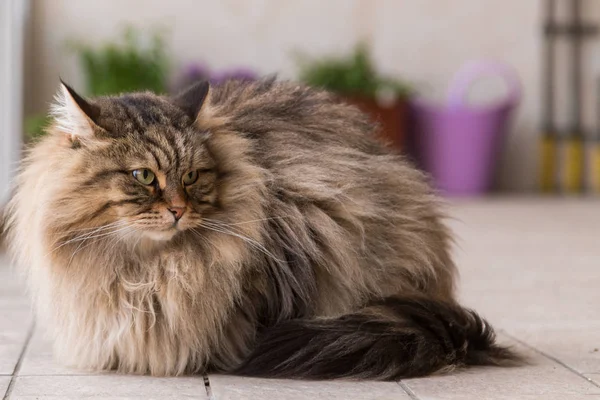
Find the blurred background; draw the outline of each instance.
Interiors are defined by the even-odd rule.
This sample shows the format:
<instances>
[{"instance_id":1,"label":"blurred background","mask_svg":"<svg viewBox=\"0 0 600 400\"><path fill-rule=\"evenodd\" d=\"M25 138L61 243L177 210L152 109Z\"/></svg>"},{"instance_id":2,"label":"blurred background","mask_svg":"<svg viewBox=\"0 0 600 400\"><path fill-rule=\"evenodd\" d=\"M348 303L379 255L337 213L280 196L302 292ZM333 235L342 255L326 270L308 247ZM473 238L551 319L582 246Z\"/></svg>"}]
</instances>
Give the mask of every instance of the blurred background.
<instances>
[{"instance_id":1,"label":"blurred background","mask_svg":"<svg viewBox=\"0 0 600 400\"><path fill-rule=\"evenodd\" d=\"M590 195L599 191L600 183L599 95L600 55L596 25L600 20L600 2L592 0L463 0L448 2L434 0L236 0L207 1L191 0L105 0L97 2L74 0L3 0L0 6L0 51L2 168L0 182L6 189L22 143L44 132L45 116L61 77L82 93L94 95L146 89L167 93L174 92L195 79L209 79L216 83L230 77L252 79L277 72L281 79L293 79L332 90L369 113L385 127L381 138L430 173L442 193L475 196L506 192Z\"/></svg>"}]
</instances>

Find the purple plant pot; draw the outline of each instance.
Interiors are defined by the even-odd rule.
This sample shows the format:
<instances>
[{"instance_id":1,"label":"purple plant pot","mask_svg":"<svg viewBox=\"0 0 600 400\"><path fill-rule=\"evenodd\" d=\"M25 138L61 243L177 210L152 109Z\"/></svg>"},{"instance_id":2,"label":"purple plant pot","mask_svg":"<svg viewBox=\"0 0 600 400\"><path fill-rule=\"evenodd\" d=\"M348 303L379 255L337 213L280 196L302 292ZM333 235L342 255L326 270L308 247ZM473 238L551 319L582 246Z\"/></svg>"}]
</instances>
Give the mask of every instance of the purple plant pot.
<instances>
[{"instance_id":1,"label":"purple plant pot","mask_svg":"<svg viewBox=\"0 0 600 400\"><path fill-rule=\"evenodd\" d=\"M439 105L417 99L412 102L411 107L415 132L415 141L418 162L431 176L437 188L444 194L451 196L477 195L485 193L491 188L499 156L504 143L508 124L513 111L520 100L521 88L518 78L513 70L502 64L483 62L474 62L466 65L458 72L449 90L447 104ZM507 97L493 106L473 107L465 103L468 91L473 82L485 75L498 75L503 78L509 88Z\"/></svg>"},{"instance_id":2,"label":"purple plant pot","mask_svg":"<svg viewBox=\"0 0 600 400\"><path fill-rule=\"evenodd\" d=\"M211 84L216 85L223 83L228 80L232 79L241 80L255 80L259 77L255 72L247 68L240 68L222 71L218 72L212 71L204 64L192 63L185 67L177 78L173 83L170 89L172 93L177 93L194 83L201 80L209 80Z\"/></svg>"},{"instance_id":3,"label":"purple plant pot","mask_svg":"<svg viewBox=\"0 0 600 400\"><path fill-rule=\"evenodd\" d=\"M256 80L258 76L250 69L243 69L239 68L241 69L236 69L215 74L211 78L211 83L215 84L219 84L224 82L228 80L246 80L251 81Z\"/></svg>"}]
</instances>

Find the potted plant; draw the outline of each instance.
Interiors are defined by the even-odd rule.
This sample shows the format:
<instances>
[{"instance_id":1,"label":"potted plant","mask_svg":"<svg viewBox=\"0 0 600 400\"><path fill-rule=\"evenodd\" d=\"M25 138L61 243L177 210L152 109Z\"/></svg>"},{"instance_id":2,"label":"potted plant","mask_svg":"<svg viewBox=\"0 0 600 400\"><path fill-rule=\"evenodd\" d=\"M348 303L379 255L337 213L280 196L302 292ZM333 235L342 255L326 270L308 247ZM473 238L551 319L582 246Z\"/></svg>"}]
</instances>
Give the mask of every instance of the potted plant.
<instances>
[{"instance_id":1,"label":"potted plant","mask_svg":"<svg viewBox=\"0 0 600 400\"><path fill-rule=\"evenodd\" d=\"M373 65L367 45L361 42L355 48L352 54L344 57L330 57L317 60L306 61L306 58L300 60L300 80L310 85L323 88L342 96L347 102L357 106L381 124L381 139L399 149L403 149L405 144L407 112L407 99L411 92L410 86L399 80L378 73Z\"/></svg>"},{"instance_id":2,"label":"potted plant","mask_svg":"<svg viewBox=\"0 0 600 400\"><path fill-rule=\"evenodd\" d=\"M76 54L83 70L87 95L94 96L116 94L124 92L149 90L159 93L166 93L168 89L167 85L170 68L170 62L167 54L163 34L159 31L155 31L151 37L148 44L144 46L139 33L132 27L127 27L124 31L120 40L107 43L98 47L76 42L68 43L68 48ZM45 127L51 122L46 114L29 116L25 122L26 139L30 140L43 134Z\"/></svg>"},{"instance_id":3,"label":"potted plant","mask_svg":"<svg viewBox=\"0 0 600 400\"><path fill-rule=\"evenodd\" d=\"M99 47L92 46L81 43L73 43L71 47L76 53L84 72L87 92L90 96L108 95L128 92L149 90L158 93L166 93L168 89L167 85L171 64L167 55L163 34L159 31L154 31L150 38L149 43L144 46L139 34L133 27L126 27L121 41L111 42Z\"/></svg>"}]
</instances>

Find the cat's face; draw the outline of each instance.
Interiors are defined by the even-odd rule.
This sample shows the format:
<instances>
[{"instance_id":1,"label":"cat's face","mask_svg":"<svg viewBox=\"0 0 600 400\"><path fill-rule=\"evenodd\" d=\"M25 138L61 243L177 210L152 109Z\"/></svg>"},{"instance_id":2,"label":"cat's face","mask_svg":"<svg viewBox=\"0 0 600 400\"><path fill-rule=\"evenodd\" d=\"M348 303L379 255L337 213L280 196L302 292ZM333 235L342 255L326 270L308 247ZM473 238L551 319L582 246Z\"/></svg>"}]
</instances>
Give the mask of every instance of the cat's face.
<instances>
[{"instance_id":1,"label":"cat's face","mask_svg":"<svg viewBox=\"0 0 600 400\"><path fill-rule=\"evenodd\" d=\"M90 212L105 224L113 223L123 227L123 231L134 232L156 240L169 240L178 232L194 228L202 222L202 217L217 205L217 172L216 167L199 134L193 131L182 131L166 126L154 126L140 133L127 133L123 139L107 141L107 147L95 149L73 149L85 154L87 169L83 174L86 178L76 190L81 193L87 191L91 194Z\"/></svg>"},{"instance_id":2,"label":"cat's face","mask_svg":"<svg viewBox=\"0 0 600 400\"><path fill-rule=\"evenodd\" d=\"M194 109L200 105L193 105L190 116L189 103L148 94L140 94L98 99L92 103L82 99L65 85L63 109L58 117L58 126L65 136L61 143L66 161L57 207L58 213L70 218L69 229L76 231L89 231L99 235L110 232L123 240L136 241L145 238L161 241L172 239L177 233L194 229L202 225L203 217L217 207L218 195L218 171L214 160L205 145L206 134L192 128Z\"/></svg>"}]
</instances>

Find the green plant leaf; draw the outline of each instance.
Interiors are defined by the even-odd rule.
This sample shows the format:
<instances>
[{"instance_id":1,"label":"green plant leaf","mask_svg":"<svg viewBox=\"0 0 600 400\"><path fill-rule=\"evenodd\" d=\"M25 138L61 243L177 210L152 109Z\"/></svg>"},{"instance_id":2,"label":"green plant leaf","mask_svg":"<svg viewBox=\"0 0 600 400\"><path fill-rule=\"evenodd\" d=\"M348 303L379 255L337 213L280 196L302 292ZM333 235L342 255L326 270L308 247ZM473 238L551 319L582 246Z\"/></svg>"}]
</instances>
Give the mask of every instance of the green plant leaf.
<instances>
[{"instance_id":1,"label":"green plant leaf","mask_svg":"<svg viewBox=\"0 0 600 400\"><path fill-rule=\"evenodd\" d=\"M366 43L361 42L356 45L352 54L344 57L333 57L310 60L306 55L296 52L295 57L300 68L300 79L307 84L345 95L368 97L372 98L376 97L379 91L386 90L393 92L398 97L405 97L413 91L408 84L398 79L378 74L372 62L369 48Z\"/></svg>"},{"instance_id":2,"label":"green plant leaf","mask_svg":"<svg viewBox=\"0 0 600 400\"><path fill-rule=\"evenodd\" d=\"M164 29L160 31L156 30L151 34L150 44L142 47L140 31L129 25L124 28L121 39L98 46L93 46L73 41L67 43L68 48L77 54L81 66L83 70L88 94L93 96L117 94L127 92L150 90L157 93L163 93L167 91L167 79L171 65L166 49L166 42L164 38Z\"/></svg>"}]
</instances>

